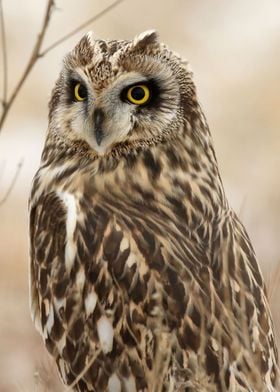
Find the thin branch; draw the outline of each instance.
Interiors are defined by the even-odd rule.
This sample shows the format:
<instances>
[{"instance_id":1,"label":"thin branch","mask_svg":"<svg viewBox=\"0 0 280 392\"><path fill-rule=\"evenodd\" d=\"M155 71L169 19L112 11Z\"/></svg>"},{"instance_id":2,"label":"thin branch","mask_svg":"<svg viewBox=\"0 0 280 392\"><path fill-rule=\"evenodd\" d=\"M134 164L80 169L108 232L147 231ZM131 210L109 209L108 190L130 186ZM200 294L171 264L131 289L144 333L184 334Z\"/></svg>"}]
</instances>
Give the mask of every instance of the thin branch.
<instances>
[{"instance_id":1,"label":"thin branch","mask_svg":"<svg viewBox=\"0 0 280 392\"><path fill-rule=\"evenodd\" d=\"M3 107L3 111L0 120L0 132L10 108L12 105L18 93L26 79L29 74L34 66L36 62L39 57L39 54L41 47L50 19L52 11L54 4L54 0L48 0L47 7L43 21L42 27L40 32L38 35L37 40L32 51L32 53L27 65L20 79L10 97Z\"/></svg>"},{"instance_id":2,"label":"thin branch","mask_svg":"<svg viewBox=\"0 0 280 392\"><path fill-rule=\"evenodd\" d=\"M1 131L7 115L17 95L23 84L33 68L38 59L43 56L50 51L90 24L99 19L119 4L125 0L117 0L97 14L77 27L77 28L67 34L58 40L41 52L41 48L50 20L52 11L55 5L54 0L48 0L46 12L43 21L42 27L32 52L31 56L25 69L19 81L11 95L9 99L3 99L2 102L3 109L2 113L0 117L0 133ZM0 0L1 4L2 6L2 0ZM3 51L4 54L4 48Z\"/></svg>"},{"instance_id":3,"label":"thin branch","mask_svg":"<svg viewBox=\"0 0 280 392\"><path fill-rule=\"evenodd\" d=\"M8 74L7 51L6 42L6 36L4 18L4 14L2 0L0 0L0 13L1 33L2 54L3 58L3 93L2 104L4 109L7 101L7 94Z\"/></svg>"},{"instance_id":4,"label":"thin branch","mask_svg":"<svg viewBox=\"0 0 280 392\"><path fill-rule=\"evenodd\" d=\"M111 10L117 6L119 4L125 0L117 0L97 14L80 25L76 28L59 39L49 46L44 50L40 53L40 57L42 57L48 53L50 51L71 37L92 23L99 19L106 14Z\"/></svg>"},{"instance_id":5,"label":"thin branch","mask_svg":"<svg viewBox=\"0 0 280 392\"><path fill-rule=\"evenodd\" d=\"M21 159L18 164L17 167L16 171L8 188L5 194L1 200L0 201L0 207L5 203L14 187L20 172L23 165L23 159Z\"/></svg>"}]
</instances>

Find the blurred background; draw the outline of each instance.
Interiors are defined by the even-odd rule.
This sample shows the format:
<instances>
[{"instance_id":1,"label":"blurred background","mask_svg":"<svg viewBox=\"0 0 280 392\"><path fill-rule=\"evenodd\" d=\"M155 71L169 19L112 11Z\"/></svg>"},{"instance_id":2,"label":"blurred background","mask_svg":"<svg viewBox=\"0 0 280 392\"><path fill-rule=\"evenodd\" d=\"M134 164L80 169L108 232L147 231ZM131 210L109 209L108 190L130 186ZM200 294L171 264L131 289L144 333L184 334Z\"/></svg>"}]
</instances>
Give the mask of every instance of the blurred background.
<instances>
[{"instance_id":1,"label":"blurred background","mask_svg":"<svg viewBox=\"0 0 280 392\"><path fill-rule=\"evenodd\" d=\"M31 180L38 166L47 126L47 105L51 90L59 72L64 54L71 49L84 32L93 30L97 37L127 39L149 28L155 28L159 31L161 39L190 62L198 89L199 98L205 111L212 133L225 189L230 203L242 219L252 240L266 280L276 328L279 336L280 324L280 131L280 0L239 0L231 1L213 0L209 1L197 0L126 0L106 15L50 52L38 61L11 109L0 135L0 200L4 196L17 168L18 162L23 158L23 166L15 185L8 199L0 208L0 391L62 391L61 386L55 386L56 372L51 371L48 357L41 341L30 320L28 304L28 256L27 203ZM3 0L7 36L9 77L8 86L10 93L20 77L27 62L41 26L47 0ZM56 0L57 10L53 13L43 46L45 48L111 3L106 0ZM0 93L3 91L3 69L1 56L0 61Z\"/></svg>"}]
</instances>

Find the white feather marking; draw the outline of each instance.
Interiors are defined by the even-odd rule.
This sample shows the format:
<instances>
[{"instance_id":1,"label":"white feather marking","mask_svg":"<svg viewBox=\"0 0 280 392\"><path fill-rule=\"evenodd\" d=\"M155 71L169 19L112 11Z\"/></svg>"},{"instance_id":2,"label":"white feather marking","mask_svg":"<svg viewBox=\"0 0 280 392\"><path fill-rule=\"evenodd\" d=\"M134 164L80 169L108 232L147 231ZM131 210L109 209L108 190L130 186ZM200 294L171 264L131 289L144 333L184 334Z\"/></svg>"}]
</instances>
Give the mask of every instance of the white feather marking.
<instances>
[{"instance_id":1,"label":"white feather marking","mask_svg":"<svg viewBox=\"0 0 280 392\"><path fill-rule=\"evenodd\" d=\"M62 355L64 349L66 344L66 333L63 333L62 337L56 342L56 346L60 354Z\"/></svg>"},{"instance_id":2,"label":"white feather marking","mask_svg":"<svg viewBox=\"0 0 280 392\"><path fill-rule=\"evenodd\" d=\"M76 284L77 288L81 291L83 289L85 281L85 272L83 267L81 267L78 272L76 276Z\"/></svg>"},{"instance_id":3,"label":"white feather marking","mask_svg":"<svg viewBox=\"0 0 280 392\"><path fill-rule=\"evenodd\" d=\"M64 382L66 383L67 378L66 375L65 368L65 364L64 360L61 359L60 358L58 363L61 375Z\"/></svg>"},{"instance_id":4,"label":"white feather marking","mask_svg":"<svg viewBox=\"0 0 280 392\"><path fill-rule=\"evenodd\" d=\"M50 304L49 300L45 298L43 301L45 308L45 315L48 316L49 314L50 308Z\"/></svg>"},{"instance_id":5,"label":"white feather marking","mask_svg":"<svg viewBox=\"0 0 280 392\"><path fill-rule=\"evenodd\" d=\"M85 299L85 305L86 315L88 316L93 313L94 310L97 302L97 296L95 292L92 292L88 294Z\"/></svg>"},{"instance_id":6,"label":"white feather marking","mask_svg":"<svg viewBox=\"0 0 280 392\"><path fill-rule=\"evenodd\" d=\"M99 339L101 346L102 351L106 354L112 350L113 342L113 338L114 332L112 324L106 316L101 316L97 323L97 330Z\"/></svg>"},{"instance_id":7,"label":"white feather marking","mask_svg":"<svg viewBox=\"0 0 280 392\"><path fill-rule=\"evenodd\" d=\"M131 376L129 378L125 378L124 380L125 390L128 392L134 392L138 391L136 389L135 379Z\"/></svg>"},{"instance_id":8,"label":"white feather marking","mask_svg":"<svg viewBox=\"0 0 280 392\"><path fill-rule=\"evenodd\" d=\"M120 251L122 252L127 249L129 248L129 243L127 238L125 237L124 236L120 244Z\"/></svg>"},{"instance_id":9,"label":"white feather marking","mask_svg":"<svg viewBox=\"0 0 280 392\"><path fill-rule=\"evenodd\" d=\"M258 345L259 347L259 329L255 324L252 329L252 337L253 339L252 344L252 348L253 352L255 352L257 348Z\"/></svg>"},{"instance_id":10,"label":"white feather marking","mask_svg":"<svg viewBox=\"0 0 280 392\"><path fill-rule=\"evenodd\" d=\"M233 288L238 294L240 291L240 287L238 283L237 284L236 280L233 280Z\"/></svg>"},{"instance_id":11,"label":"white feather marking","mask_svg":"<svg viewBox=\"0 0 280 392\"><path fill-rule=\"evenodd\" d=\"M121 384L119 379L117 375L115 373L109 378L108 385L108 391L111 392L121 392Z\"/></svg>"},{"instance_id":12,"label":"white feather marking","mask_svg":"<svg viewBox=\"0 0 280 392\"><path fill-rule=\"evenodd\" d=\"M217 352L219 350L219 346L217 341L216 339L212 337L211 340L212 348L215 349L213 350Z\"/></svg>"},{"instance_id":13,"label":"white feather marking","mask_svg":"<svg viewBox=\"0 0 280 392\"><path fill-rule=\"evenodd\" d=\"M171 376L170 379L168 392L174 392L175 390L175 381L176 383L174 376Z\"/></svg>"},{"instance_id":14,"label":"white feather marking","mask_svg":"<svg viewBox=\"0 0 280 392\"><path fill-rule=\"evenodd\" d=\"M75 197L72 194L65 192L59 194L60 198L64 203L67 209L66 226L66 235L65 258L65 262L67 271L70 272L73 266L74 261L76 253L76 247L74 241L74 232L76 227L77 217L77 213Z\"/></svg>"},{"instance_id":15,"label":"white feather marking","mask_svg":"<svg viewBox=\"0 0 280 392\"><path fill-rule=\"evenodd\" d=\"M49 333L49 335L51 331L54 324L54 311L53 306L51 303L50 306L49 313L45 327L44 334L45 336L45 333Z\"/></svg>"},{"instance_id":16,"label":"white feather marking","mask_svg":"<svg viewBox=\"0 0 280 392\"><path fill-rule=\"evenodd\" d=\"M132 252L131 252L127 260L126 265L130 268L135 264L137 263L137 259L136 255Z\"/></svg>"}]
</instances>

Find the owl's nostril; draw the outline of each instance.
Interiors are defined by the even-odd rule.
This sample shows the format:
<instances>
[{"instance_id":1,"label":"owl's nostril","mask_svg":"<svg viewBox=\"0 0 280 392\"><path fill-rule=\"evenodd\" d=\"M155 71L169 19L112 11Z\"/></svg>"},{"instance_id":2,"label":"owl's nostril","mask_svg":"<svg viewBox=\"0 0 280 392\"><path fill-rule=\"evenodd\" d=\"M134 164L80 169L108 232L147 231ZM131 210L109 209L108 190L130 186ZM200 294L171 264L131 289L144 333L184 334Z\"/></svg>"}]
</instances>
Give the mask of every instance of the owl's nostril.
<instances>
[{"instance_id":1,"label":"owl's nostril","mask_svg":"<svg viewBox=\"0 0 280 392\"><path fill-rule=\"evenodd\" d=\"M94 111L93 115L94 129L96 140L97 144L100 145L104 136L104 131L103 133L102 125L104 121L104 113L102 109L96 108Z\"/></svg>"}]
</instances>

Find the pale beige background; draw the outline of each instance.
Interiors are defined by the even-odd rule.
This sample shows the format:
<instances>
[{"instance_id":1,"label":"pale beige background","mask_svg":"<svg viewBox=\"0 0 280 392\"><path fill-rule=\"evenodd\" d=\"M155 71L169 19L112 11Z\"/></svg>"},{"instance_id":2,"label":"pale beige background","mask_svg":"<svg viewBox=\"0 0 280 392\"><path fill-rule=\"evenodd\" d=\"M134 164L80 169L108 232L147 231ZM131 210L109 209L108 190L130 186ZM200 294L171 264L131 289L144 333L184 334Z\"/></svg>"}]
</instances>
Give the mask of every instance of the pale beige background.
<instances>
[{"instance_id":1,"label":"pale beige background","mask_svg":"<svg viewBox=\"0 0 280 392\"><path fill-rule=\"evenodd\" d=\"M161 39L189 60L193 69L201 103L204 108L212 131L222 176L230 203L242 217L254 245L271 292L275 289L271 300L277 329L280 330L279 293L279 269L277 281L277 267L280 262L280 39L280 0L237 0L233 1L215 0L127 0L86 30L94 29L96 35L103 38L129 38L146 29L155 28L160 32ZM0 138L0 198L3 196L20 158L24 158L24 165L19 178L8 201L0 209L0 391L37 391L35 369L39 370L40 376L48 378L48 370L41 372L41 365L46 362L47 356L30 320L28 307L27 202L31 179L38 165L47 123L47 103L64 55L80 37L82 32L66 42L40 60L24 86L11 111ZM46 0L4 0L9 54L9 89L13 87L27 61L45 10ZM58 10L54 13L45 41L47 45L111 3L103 0L56 0ZM2 92L2 65L1 61L0 87ZM55 391L55 386L44 389Z\"/></svg>"}]
</instances>

